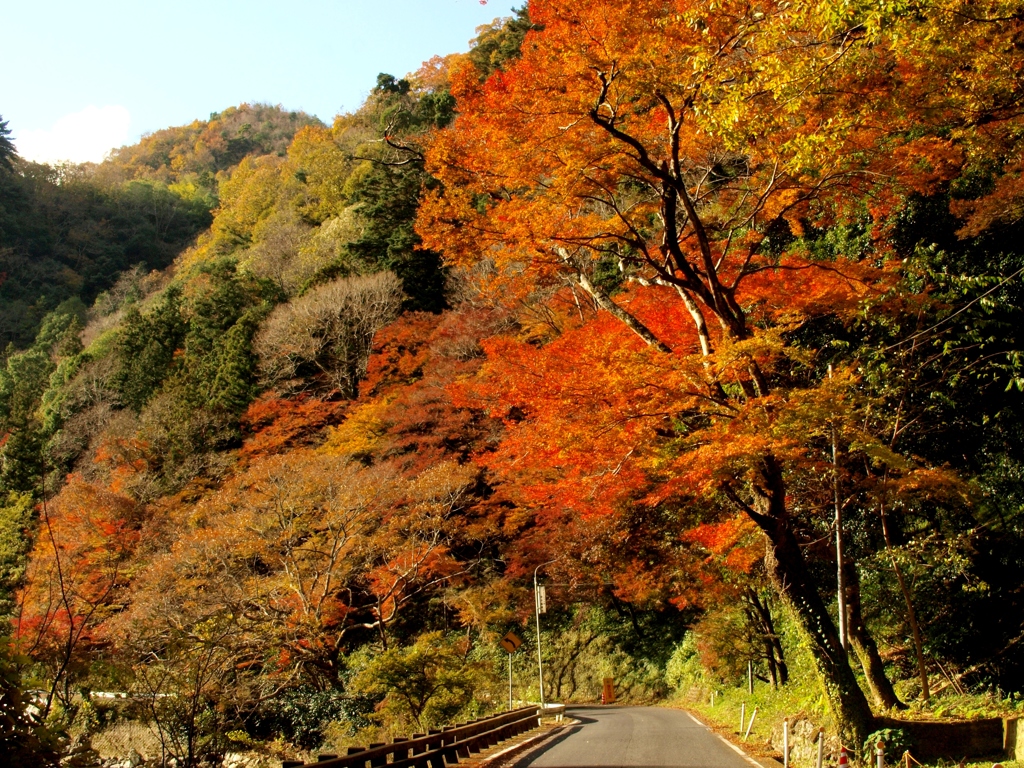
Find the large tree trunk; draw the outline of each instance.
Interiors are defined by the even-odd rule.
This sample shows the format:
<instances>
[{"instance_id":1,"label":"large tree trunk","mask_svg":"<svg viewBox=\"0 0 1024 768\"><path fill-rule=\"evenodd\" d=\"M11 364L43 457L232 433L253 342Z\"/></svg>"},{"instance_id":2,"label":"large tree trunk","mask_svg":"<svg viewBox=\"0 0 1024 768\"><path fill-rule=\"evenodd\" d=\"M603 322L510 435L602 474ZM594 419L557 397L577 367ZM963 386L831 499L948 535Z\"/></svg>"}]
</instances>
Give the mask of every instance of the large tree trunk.
<instances>
[{"instance_id":1,"label":"large tree trunk","mask_svg":"<svg viewBox=\"0 0 1024 768\"><path fill-rule=\"evenodd\" d=\"M773 583L792 608L799 625L809 640L809 647L822 681L826 696L838 723L841 738L848 747L858 747L871 731L874 721L870 706L853 673L846 654L839 642L838 633L813 581L807 571L797 543L788 526L778 526L769 533L769 546L766 560Z\"/></svg>"},{"instance_id":2,"label":"large tree trunk","mask_svg":"<svg viewBox=\"0 0 1024 768\"><path fill-rule=\"evenodd\" d=\"M850 642L860 661L870 690L879 707L886 710L894 708L901 709L909 708L898 697L884 670L884 665L878 651L877 645L865 626L862 613L859 571L851 564L847 563L846 570L847 605L849 613L849 624L848 629Z\"/></svg>"},{"instance_id":3,"label":"large tree trunk","mask_svg":"<svg viewBox=\"0 0 1024 768\"><path fill-rule=\"evenodd\" d=\"M752 487L753 505L744 503L734 489L724 485L725 493L741 506L767 535L766 565L771 580L782 597L791 607L799 625L806 636L828 700L839 728L840 736L846 746L857 749L873 729L874 717L867 699L855 677L835 626L818 591L817 584L808 571L798 542L794 534L785 504L785 486L781 468L772 456L763 459L761 470L761 481Z\"/></svg>"}]
</instances>

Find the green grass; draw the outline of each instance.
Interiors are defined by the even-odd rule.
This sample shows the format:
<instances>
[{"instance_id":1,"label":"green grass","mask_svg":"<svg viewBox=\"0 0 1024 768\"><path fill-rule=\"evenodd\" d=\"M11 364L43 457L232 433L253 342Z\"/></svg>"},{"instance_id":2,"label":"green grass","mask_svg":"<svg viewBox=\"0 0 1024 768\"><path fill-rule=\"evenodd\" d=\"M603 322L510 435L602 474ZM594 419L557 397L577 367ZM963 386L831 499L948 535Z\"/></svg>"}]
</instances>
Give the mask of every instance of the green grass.
<instances>
[{"instance_id":1,"label":"green grass","mask_svg":"<svg viewBox=\"0 0 1024 768\"><path fill-rule=\"evenodd\" d=\"M813 663L807 650L798 644L785 648L791 676L787 684L776 689L763 681L755 680L752 695L748 689L746 679L732 681L732 685L711 679L691 662L685 664L677 679L677 694L672 703L692 712L717 731L752 754L761 757L782 758L782 723L788 717L793 729L790 744L795 748L791 754L801 754L812 749L807 735L823 726L828 734L836 731L822 690L813 671ZM750 732L745 741L746 728L756 707L757 712ZM801 766L802 761L791 758L791 766ZM744 711L744 726L740 729L741 706Z\"/></svg>"}]
</instances>

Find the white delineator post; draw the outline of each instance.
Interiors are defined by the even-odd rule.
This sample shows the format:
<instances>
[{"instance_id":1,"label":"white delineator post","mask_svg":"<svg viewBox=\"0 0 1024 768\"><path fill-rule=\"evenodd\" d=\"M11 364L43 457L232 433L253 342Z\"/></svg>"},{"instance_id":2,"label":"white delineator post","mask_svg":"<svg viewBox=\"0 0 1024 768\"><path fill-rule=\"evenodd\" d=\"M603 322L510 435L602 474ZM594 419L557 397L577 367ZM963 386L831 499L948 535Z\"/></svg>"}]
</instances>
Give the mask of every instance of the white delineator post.
<instances>
[{"instance_id":1,"label":"white delineator post","mask_svg":"<svg viewBox=\"0 0 1024 768\"><path fill-rule=\"evenodd\" d=\"M740 719L740 723L738 731L739 735L744 731L745 721L746 723L745 714L745 703L741 703Z\"/></svg>"},{"instance_id":2,"label":"white delineator post","mask_svg":"<svg viewBox=\"0 0 1024 768\"><path fill-rule=\"evenodd\" d=\"M885 748L884 742L880 740L876 745L876 768L885 768Z\"/></svg>"},{"instance_id":3,"label":"white delineator post","mask_svg":"<svg viewBox=\"0 0 1024 768\"><path fill-rule=\"evenodd\" d=\"M816 768L823 768L824 746L824 735L825 733L824 728L819 728L817 743L817 755Z\"/></svg>"},{"instance_id":4,"label":"white delineator post","mask_svg":"<svg viewBox=\"0 0 1024 768\"><path fill-rule=\"evenodd\" d=\"M759 709L755 706L751 715L751 717L745 733L743 738L745 742L747 740L754 724L758 710Z\"/></svg>"},{"instance_id":5,"label":"white delineator post","mask_svg":"<svg viewBox=\"0 0 1024 768\"><path fill-rule=\"evenodd\" d=\"M783 764L785 768L788 768L789 764L789 722L788 718L784 718L783 725Z\"/></svg>"}]
</instances>

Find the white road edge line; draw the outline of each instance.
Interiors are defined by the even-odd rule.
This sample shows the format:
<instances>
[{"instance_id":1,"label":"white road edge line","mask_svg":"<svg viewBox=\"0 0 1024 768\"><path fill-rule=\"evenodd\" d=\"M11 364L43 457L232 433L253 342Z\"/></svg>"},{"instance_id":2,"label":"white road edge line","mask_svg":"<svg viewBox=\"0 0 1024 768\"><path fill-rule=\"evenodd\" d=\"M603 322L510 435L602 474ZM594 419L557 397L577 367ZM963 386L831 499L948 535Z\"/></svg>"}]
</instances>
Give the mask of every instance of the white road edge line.
<instances>
[{"instance_id":1,"label":"white road edge line","mask_svg":"<svg viewBox=\"0 0 1024 768\"><path fill-rule=\"evenodd\" d=\"M711 729L688 712L684 712L693 722L707 730L719 739L726 745L737 753L747 762L756 768L765 768L762 764L758 762L748 755L740 748Z\"/></svg>"}]
</instances>

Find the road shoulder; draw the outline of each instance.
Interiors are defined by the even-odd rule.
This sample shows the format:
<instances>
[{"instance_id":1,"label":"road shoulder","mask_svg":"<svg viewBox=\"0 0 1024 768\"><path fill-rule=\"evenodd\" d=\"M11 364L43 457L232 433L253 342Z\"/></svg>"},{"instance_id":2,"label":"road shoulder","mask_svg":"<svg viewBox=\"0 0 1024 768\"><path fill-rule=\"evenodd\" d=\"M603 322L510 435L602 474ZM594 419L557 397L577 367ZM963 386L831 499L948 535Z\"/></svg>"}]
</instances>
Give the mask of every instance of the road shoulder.
<instances>
[{"instance_id":1,"label":"road shoulder","mask_svg":"<svg viewBox=\"0 0 1024 768\"><path fill-rule=\"evenodd\" d=\"M774 752L769 745L748 742L744 742L738 734L715 723L706 721L698 714L682 707L670 707L683 712L696 722L706 728L713 733L733 750L739 754L753 766L758 766L762 768L783 768L783 763L775 757Z\"/></svg>"}]
</instances>

